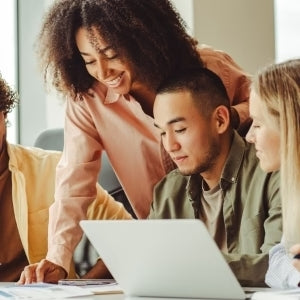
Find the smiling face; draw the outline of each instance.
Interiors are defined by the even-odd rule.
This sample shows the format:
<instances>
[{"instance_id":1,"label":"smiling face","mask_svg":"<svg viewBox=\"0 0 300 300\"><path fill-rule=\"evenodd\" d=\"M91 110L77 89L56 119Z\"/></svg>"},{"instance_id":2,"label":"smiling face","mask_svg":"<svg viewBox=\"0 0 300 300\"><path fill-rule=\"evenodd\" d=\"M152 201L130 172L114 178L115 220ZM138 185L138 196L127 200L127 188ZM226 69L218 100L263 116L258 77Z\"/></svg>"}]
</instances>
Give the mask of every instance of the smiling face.
<instances>
[{"instance_id":1,"label":"smiling face","mask_svg":"<svg viewBox=\"0 0 300 300\"><path fill-rule=\"evenodd\" d=\"M190 93L186 91L179 92L165 93L157 95L154 106L154 113L155 125L159 130L161 134L163 146L170 155L173 160L182 174L187 175L195 174L210 171L214 165L216 160L219 155L220 149L219 141L217 137L217 133L214 129L212 118L204 118L195 104Z\"/></svg>"},{"instance_id":2,"label":"smiling face","mask_svg":"<svg viewBox=\"0 0 300 300\"><path fill-rule=\"evenodd\" d=\"M260 166L265 172L269 172L279 170L280 166L280 133L279 128L276 127L268 116L268 112L258 95L252 90L250 97L250 114L253 119L252 125L246 137L247 141L254 144L257 151L256 154L260 161Z\"/></svg>"},{"instance_id":3,"label":"smiling face","mask_svg":"<svg viewBox=\"0 0 300 300\"><path fill-rule=\"evenodd\" d=\"M97 40L97 44L93 45L90 37L91 35L87 29L83 28L79 28L76 34L76 43L79 51L85 63L88 73L98 81L102 83L106 86L113 89L117 94L128 94L134 87L135 79L134 73L128 63L124 62L114 50L110 46L106 44L98 33L94 31L93 34Z\"/></svg>"}]
</instances>

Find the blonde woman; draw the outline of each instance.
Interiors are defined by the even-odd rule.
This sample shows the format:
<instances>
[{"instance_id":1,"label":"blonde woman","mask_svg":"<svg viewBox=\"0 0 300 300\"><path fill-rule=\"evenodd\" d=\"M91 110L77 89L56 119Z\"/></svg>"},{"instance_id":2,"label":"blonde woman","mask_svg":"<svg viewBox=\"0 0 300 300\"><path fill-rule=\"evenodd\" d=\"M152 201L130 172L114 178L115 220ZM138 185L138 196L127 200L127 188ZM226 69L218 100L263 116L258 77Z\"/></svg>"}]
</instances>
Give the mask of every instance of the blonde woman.
<instances>
[{"instance_id":1,"label":"blonde woman","mask_svg":"<svg viewBox=\"0 0 300 300\"><path fill-rule=\"evenodd\" d=\"M281 175L281 188L283 223L283 238L281 243L273 247L270 252L269 267L266 277L266 283L272 287L287 288L298 287L300 283L300 260L295 256L300 253L300 181L300 155L299 151L300 137L300 59L294 59L278 64L274 64L262 70L254 77L252 87L250 99L250 114L253 119L253 123L247 135L247 140L255 144L261 168L267 172L278 170L280 169Z\"/></svg>"}]
</instances>

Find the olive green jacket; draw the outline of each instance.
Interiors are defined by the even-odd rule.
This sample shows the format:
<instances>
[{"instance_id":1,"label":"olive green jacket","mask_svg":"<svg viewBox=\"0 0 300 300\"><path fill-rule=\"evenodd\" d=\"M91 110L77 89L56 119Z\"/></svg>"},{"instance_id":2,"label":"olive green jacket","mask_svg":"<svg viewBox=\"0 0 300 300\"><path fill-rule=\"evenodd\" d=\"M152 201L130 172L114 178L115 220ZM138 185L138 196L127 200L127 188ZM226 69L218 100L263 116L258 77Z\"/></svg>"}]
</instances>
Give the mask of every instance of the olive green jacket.
<instances>
[{"instance_id":1,"label":"olive green jacket","mask_svg":"<svg viewBox=\"0 0 300 300\"><path fill-rule=\"evenodd\" d=\"M224 194L223 211L227 241L228 253L223 254L242 286L265 286L264 280L268 265L268 252L271 247L280 242L282 231L281 206L279 187L279 172L266 173L261 170L255 152L254 146L248 143L235 132L229 154L221 175L220 184ZM199 208L201 193L202 179L200 175L183 176L177 169L171 172L156 185L149 218L153 219L168 218L193 218L200 215L195 211Z\"/></svg>"}]
</instances>

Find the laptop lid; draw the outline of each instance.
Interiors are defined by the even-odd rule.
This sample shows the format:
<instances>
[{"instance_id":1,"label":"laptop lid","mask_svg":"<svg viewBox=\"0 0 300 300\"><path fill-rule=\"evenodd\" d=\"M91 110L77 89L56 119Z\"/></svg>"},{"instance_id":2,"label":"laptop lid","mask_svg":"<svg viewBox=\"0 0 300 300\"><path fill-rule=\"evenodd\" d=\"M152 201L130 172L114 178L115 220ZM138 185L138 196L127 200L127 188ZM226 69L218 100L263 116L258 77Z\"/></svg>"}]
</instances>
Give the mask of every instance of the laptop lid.
<instances>
[{"instance_id":1,"label":"laptop lid","mask_svg":"<svg viewBox=\"0 0 300 300\"><path fill-rule=\"evenodd\" d=\"M86 220L79 222L82 228L106 265L127 296L170 297L226 299L245 299L246 295L237 280L214 241L209 234L204 224L200 220L184 219L170 219L166 220Z\"/></svg>"}]
</instances>

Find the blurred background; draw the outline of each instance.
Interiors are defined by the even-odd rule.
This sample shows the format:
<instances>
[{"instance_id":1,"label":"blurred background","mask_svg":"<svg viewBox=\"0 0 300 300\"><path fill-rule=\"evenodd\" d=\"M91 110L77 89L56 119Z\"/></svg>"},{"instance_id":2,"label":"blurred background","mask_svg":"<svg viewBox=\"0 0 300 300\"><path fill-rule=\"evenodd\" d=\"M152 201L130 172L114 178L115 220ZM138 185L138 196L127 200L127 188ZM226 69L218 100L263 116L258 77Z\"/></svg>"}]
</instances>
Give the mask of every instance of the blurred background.
<instances>
[{"instance_id":1,"label":"blurred background","mask_svg":"<svg viewBox=\"0 0 300 300\"><path fill-rule=\"evenodd\" d=\"M261 67L272 62L277 62L296 57L300 55L300 40L299 36L300 20L300 0L171 0L186 22L190 34L194 36L201 44L206 44L218 49L226 51L244 70L251 74ZM39 133L45 129L63 127L64 117L64 103L54 91L46 93L41 75L38 70L34 49L34 43L39 30L43 14L52 0L0 0L0 71L6 80L20 94L20 105L9 115L8 140L13 143L20 143L28 146L32 146Z\"/></svg>"}]
</instances>

